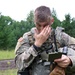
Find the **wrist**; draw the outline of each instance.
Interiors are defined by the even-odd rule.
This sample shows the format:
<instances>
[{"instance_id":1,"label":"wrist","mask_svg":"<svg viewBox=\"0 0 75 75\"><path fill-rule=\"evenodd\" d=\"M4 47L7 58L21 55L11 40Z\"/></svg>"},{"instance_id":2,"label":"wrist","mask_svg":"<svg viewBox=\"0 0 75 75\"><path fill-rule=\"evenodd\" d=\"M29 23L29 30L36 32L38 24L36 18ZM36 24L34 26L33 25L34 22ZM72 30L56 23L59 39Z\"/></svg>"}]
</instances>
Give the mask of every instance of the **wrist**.
<instances>
[{"instance_id":1,"label":"wrist","mask_svg":"<svg viewBox=\"0 0 75 75\"><path fill-rule=\"evenodd\" d=\"M34 45L38 47L41 47L42 44L37 42L35 42Z\"/></svg>"},{"instance_id":2,"label":"wrist","mask_svg":"<svg viewBox=\"0 0 75 75\"><path fill-rule=\"evenodd\" d=\"M40 47L37 47L34 43L33 45L34 49L38 52L40 51Z\"/></svg>"}]
</instances>

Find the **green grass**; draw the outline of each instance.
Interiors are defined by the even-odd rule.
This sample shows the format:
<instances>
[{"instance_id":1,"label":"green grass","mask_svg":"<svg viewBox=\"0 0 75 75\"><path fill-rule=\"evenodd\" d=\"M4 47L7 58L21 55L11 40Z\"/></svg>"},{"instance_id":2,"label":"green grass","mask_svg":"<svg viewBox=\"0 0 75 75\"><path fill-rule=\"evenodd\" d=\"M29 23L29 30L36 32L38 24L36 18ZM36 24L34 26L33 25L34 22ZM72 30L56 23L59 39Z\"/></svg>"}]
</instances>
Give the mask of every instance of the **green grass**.
<instances>
[{"instance_id":1,"label":"green grass","mask_svg":"<svg viewBox=\"0 0 75 75\"><path fill-rule=\"evenodd\" d=\"M0 71L0 75L17 75L17 69L13 69L9 70L4 70Z\"/></svg>"},{"instance_id":2,"label":"green grass","mask_svg":"<svg viewBox=\"0 0 75 75\"><path fill-rule=\"evenodd\" d=\"M3 51L5 50L0 50L0 60L5 59L11 59L15 58L15 55L14 50L8 51L10 50ZM0 75L17 75L17 69L10 69L8 70L0 70Z\"/></svg>"},{"instance_id":3,"label":"green grass","mask_svg":"<svg viewBox=\"0 0 75 75\"><path fill-rule=\"evenodd\" d=\"M5 50L0 50L0 60L3 59L11 59L15 57L15 55L14 50L8 51L10 50L3 51Z\"/></svg>"}]
</instances>

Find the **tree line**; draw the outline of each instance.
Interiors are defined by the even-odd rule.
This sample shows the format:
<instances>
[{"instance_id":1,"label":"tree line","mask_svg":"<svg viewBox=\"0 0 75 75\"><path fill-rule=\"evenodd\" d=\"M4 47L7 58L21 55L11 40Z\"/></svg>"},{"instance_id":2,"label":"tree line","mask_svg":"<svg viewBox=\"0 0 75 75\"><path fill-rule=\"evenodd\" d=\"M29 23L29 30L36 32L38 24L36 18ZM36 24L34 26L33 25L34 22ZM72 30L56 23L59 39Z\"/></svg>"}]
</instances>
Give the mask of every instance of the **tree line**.
<instances>
[{"instance_id":1,"label":"tree line","mask_svg":"<svg viewBox=\"0 0 75 75\"><path fill-rule=\"evenodd\" d=\"M35 26L33 20L33 11L30 11L30 12L27 17L26 20L21 20L20 22L18 21L13 20L11 17L7 16L5 16L0 13L0 49L4 49L5 50L15 48L17 41L24 33L28 31L33 27ZM71 18L70 14L65 15L65 19L62 21L60 21L57 17L56 12L53 8L52 15L54 18L54 22L52 26L54 28L56 28L58 26L64 27L65 28L65 32L74 37L75 37L75 18Z\"/></svg>"}]
</instances>

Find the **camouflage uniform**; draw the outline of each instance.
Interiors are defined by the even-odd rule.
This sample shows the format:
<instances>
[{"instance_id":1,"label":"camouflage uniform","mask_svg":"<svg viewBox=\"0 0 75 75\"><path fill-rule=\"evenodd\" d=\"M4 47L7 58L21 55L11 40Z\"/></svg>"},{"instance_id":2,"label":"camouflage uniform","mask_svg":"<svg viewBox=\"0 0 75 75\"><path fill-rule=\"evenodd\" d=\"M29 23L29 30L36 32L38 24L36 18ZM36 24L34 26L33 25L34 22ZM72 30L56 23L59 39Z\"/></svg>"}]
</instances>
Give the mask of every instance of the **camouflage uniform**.
<instances>
[{"instance_id":1,"label":"camouflage uniform","mask_svg":"<svg viewBox=\"0 0 75 75\"><path fill-rule=\"evenodd\" d=\"M15 49L16 57L15 58L16 64L18 68L19 72L20 71L28 67L30 66L28 65L32 65L30 64L34 65L32 64L34 59L36 59L36 58L38 55L38 53L33 46L35 39L34 40L34 35L35 31L33 30L36 28L32 28L31 31L28 32L24 34L21 41L18 41ZM72 37L71 37L67 34L63 32L64 29L60 27L57 27L55 31L56 37L57 46L59 51L62 51L63 47L62 49L63 45L68 46L68 55L72 62L72 64L71 68L73 68L75 65L75 50L74 52L75 48L75 39ZM55 48L53 36L54 36L53 32L53 30L51 34L45 43L44 42L40 49L41 51L42 49L42 51L40 55L42 60L48 61L48 55L45 50L49 49L50 45L51 45L54 47L48 51L51 52L54 50L55 50ZM33 66L33 69L35 67L37 66ZM33 72L32 75L34 75ZM40 73L40 68L39 71ZM35 62L34 64L36 64Z\"/></svg>"}]
</instances>

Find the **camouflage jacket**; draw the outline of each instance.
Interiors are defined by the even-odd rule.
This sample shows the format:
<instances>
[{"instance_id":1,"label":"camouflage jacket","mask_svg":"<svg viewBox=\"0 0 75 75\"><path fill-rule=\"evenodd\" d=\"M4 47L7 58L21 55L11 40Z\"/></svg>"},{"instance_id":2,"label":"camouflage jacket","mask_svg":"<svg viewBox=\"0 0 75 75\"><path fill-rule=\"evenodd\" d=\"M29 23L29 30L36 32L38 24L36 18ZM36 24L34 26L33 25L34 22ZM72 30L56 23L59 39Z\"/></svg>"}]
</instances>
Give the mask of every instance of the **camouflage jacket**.
<instances>
[{"instance_id":1,"label":"camouflage jacket","mask_svg":"<svg viewBox=\"0 0 75 75\"><path fill-rule=\"evenodd\" d=\"M34 35L35 31L33 30L36 28L32 28L31 31L28 32L23 35L22 39L19 39L16 46L15 50L16 58L15 56L16 65L18 68L20 70L27 67L31 64L34 59L34 58L38 56L38 53L33 46L34 42L35 42ZM68 49L68 55L72 62L73 66L75 66L75 50L74 52L75 48L75 39L64 32L63 33L63 28L59 27L57 27L55 31L56 36L56 40L59 52L60 51L62 51L62 46L63 44L67 46L68 46L69 51ZM41 50L46 50L48 48L50 48L48 47L52 44L53 45L53 49L55 49L54 41L53 36L53 31L45 43L41 46ZM44 60L48 61L48 54L44 51L41 53L41 57L43 61ZM52 51L51 49L50 52Z\"/></svg>"}]
</instances>

